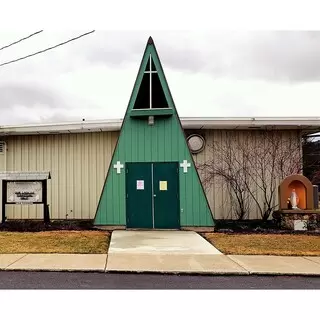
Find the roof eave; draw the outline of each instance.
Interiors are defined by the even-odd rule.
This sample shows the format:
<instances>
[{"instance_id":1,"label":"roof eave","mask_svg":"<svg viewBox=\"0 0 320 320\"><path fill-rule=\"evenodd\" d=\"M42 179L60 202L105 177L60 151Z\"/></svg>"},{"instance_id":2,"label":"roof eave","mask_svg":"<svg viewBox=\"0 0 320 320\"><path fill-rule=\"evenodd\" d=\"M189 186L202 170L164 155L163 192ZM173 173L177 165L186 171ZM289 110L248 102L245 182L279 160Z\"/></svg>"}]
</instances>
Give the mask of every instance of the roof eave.
<instances>
[{"instance_id":1,"label":"roof eave","mask_svg":"<svg viewBox=\"0 0 320 320\"><path fill-rule=\"evenodd\" d=\"M255 129L292 130L300 130L309 133L320 132L320 118L246 118L185 118L181 117L181 122L184 129L216 129L239 130ZM6 126L0 127L0 136L13 135L27 135L50 134L75 133L110 131L120 131L123 119L115 119L113 120L92 121L78 122L69 122L61 123L22 125L18 126Z\"/></svg>"}]
</instances>

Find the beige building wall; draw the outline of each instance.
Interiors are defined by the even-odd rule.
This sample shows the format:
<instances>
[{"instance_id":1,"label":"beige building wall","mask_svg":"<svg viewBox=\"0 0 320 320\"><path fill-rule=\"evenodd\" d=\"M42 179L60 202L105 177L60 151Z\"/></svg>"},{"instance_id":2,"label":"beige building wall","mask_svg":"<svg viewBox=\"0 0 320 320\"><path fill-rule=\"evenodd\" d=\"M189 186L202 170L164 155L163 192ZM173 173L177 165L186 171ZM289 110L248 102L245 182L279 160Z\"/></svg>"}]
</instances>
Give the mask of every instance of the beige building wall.
<instances>
[{"instance_id":1,"label":"beige building wall","mask_svg":"<svg viewBox=\"0 0 320 320\"><path fill-rule=\"evenodd\" d=\"M90 219L94 217L96 208L102 188L104 180L118 136L118 132L102 132L98 133L88 133L66 134L21 136L14 136L6 137L7 147L7 152L6 156L7 164L7 171L50 171L52 180L48 180L48 203L50 207L50 215L52 219ZM42 205L7 205L6 213L7 219L42 219L43 216Z\"/></svg>"},{"instance_id":2,"label":"beige building wall","mask_svg":"<svg viewBox=\"0 0 320 320\"><path fill-rule=\"evenodd\" d=\"M2 171L6 171L6 145L3 140L2 140L0 136L0 172ZM1 201L2 195L2 182L0 178L0 220L2 216L2 199Z\"/></svg>"},{"instance_id":3,"label":"beige building wall","mask_svg":"<svg viewBox=\"0 0 320 320\"><path fill-rule=\"evenodd\" d=\"M40 135L0 137L0 141L6 141L7 150L5 155L0 156L0 171L50 171L52 179L48 181L48 202L50 206L50 215L52 219L93 219L105 178L117 140L119 132L98 132L96 133L83 133ZM234 218L230 205L230 197L228 191L219 179L215 179L211 187L206 192L211 208L217 219L227 219ZM6 213L7 219L43 219L42 205L7 205ZM213 143L223 143L226 138L226 130L206 130L201 132L205 136L207 146L200 154L194 155L196 164L216 158L209 146ZM231 135L235 143L244 139L249 139L244 131L232 131ZM297 131L284 131L280 134L285 138L293 135L298 140L299 135ZM254 205L250 214L251 219L260 218ZM230 130L228 137L230 139Z\"/></svg>"},{"instance_id":4,"label":"beige building wall","mask_svg":"<svg viewBox=\"0 0 320 320\"><path fill-rule=\"evenodd\" d=\"M201 134L205 137L206 143L206 147L201 153L194 155L196 165L200 165L204 163L211 163L215 166L222 162L222 169L224 164L221 160L225 154L217 154L217 148L221 153L231 147L234 154L239 153L237 158L241 160L241 153L236 146L241 144L252 150L265 142L262 131L236 130L231 131L221 130L204 130ZM218 177L210 178L210 186L205 185L206 192L210 206L215 215L216 219L236 219L234 208L231 204L230 192L222 179ZM298 160L302 166L302 154L301 133L297 130L282 130L275 133L275 141L280 141L280 147L289 149L288 144L291 144L290 149L300 151L298 158L296 154L290 165ZM257 203L251 200L247 219L260 219L261 215L258 209ZM255 184L252 188L254 196L263 208L264 194ZM275 194L274 199L274 204L277 205L278 201L278 187L282 180L280 175L276 182ZM203 182L208 180L208 171L198 171ZM217 146L213 149L213 145Z\"/></svg>"}]
</instances>

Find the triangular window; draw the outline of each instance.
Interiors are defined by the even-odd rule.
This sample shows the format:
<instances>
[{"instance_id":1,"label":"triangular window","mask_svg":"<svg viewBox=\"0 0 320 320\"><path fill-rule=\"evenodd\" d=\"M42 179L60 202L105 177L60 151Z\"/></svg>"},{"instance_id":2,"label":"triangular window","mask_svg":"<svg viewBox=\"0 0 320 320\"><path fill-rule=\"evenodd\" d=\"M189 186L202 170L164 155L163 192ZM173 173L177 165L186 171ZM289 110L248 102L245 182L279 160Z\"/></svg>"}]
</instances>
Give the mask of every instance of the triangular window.
<instances>
[{"instance_id":1,"label":"triangular window","mask_svg":"<svg viewBox=\"0 0 320 320\"><path fill-rule=\"evenodd\" d=\"M153 60L150 54L143 76L133 109L156 109L169 108L169 106L163 90L160 79Z\"/></svg>"}]
</instances>

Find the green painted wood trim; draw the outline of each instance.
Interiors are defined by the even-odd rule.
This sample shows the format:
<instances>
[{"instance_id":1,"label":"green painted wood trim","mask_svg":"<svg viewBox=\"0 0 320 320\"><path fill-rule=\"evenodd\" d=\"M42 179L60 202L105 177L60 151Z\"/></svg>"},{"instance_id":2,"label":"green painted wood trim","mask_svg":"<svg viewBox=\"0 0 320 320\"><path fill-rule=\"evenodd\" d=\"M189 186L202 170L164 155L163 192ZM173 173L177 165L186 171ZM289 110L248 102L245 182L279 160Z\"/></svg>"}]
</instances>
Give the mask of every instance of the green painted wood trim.
<instances>
[{"instance_id":1,"label":"green painted wood trim","mask_svg":"<svg viewBox=\"0 0 320 320\"><path fill-rule=\"evenodd\" d=\"M169 115L167 116L173 115L174 112L173 109L169 109L168 108L164 109L135 109L131 110L130 115L130 117L139 117L156 116L162 116Z\"/></svg>"}]
</instances>

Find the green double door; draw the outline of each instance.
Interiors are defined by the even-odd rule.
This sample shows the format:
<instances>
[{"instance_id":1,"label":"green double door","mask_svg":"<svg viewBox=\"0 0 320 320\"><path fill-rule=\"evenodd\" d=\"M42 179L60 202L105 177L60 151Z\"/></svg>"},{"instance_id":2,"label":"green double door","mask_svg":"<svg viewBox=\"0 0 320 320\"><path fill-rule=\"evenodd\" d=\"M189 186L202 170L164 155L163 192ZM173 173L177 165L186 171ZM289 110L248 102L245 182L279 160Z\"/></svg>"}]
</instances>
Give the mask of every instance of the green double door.
<instances>
[{"instance_id":1,"label":"green double door","mask_svg":"<svg viewBox=\"0 0 320 320\"><path fill-rule=\"evenodd\" d=\"M178 163L172 162L164 163L126 163L126 206L127 228L168 229L180 229L180 224L179 213L180 209L179 200L179 170Z\"/></svg>"}]
</instances>

